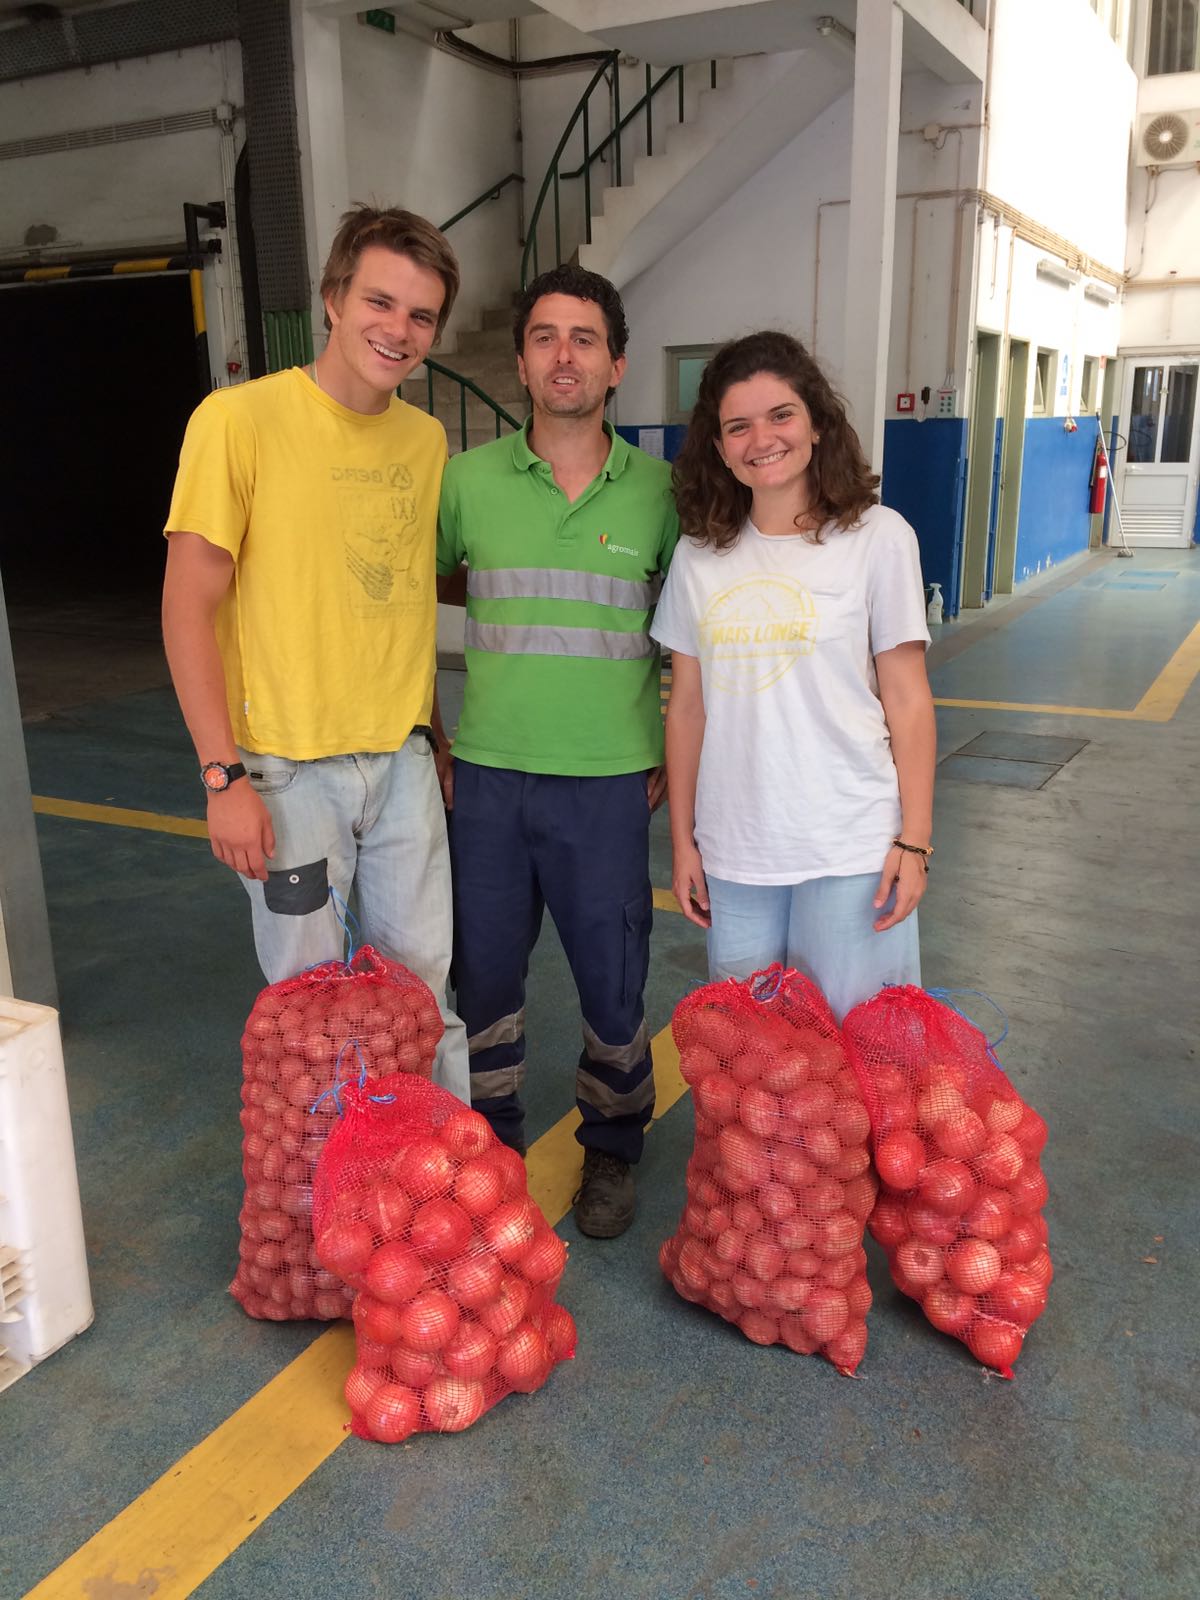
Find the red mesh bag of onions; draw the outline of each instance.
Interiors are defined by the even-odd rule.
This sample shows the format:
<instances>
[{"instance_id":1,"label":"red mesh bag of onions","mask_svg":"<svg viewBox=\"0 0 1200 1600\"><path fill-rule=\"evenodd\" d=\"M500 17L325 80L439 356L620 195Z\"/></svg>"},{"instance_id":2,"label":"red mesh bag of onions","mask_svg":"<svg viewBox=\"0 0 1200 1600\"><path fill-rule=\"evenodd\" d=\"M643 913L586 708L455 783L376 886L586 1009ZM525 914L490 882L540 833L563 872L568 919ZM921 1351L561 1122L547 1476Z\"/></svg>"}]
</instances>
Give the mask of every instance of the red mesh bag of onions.
<instances>
[{"instance_id":1,"label":"red mesh bag of onions","mask_svg":"<svg viewBox=\"0 0 1200 1600\"><path fill-rule=\"evenodd\" d=\"M530 1393L543 1386L556 1363L574 1355L576 1332L573 1317L553 1299L566 1262L566 1246L528 1195L524 1162L496 1138L485 1119L438 1085L399 1075L349 1086L338 1095L344 1112L325 1145L315 1176L313 1213L317 1255L324 1269L352 1287L357 1359L344 1388L358 1436L394 1444L417 1432L459 1432L512 1391Z\"/></svg>"},{"instance_id":2,"label":"red mesh bag of onions","mask_svg":"<svg viewBox=\"0 0 1200 1600\"><path fill-rule=\"evenodd\" d=\"M261 991L244 1030L242 1103L244 1200L240 1213L239 1267L229 1290L251 1316L276 1320L308 1319L331 1320L349 1317L351 1291L315 1257L311 1225L312 1183L315 1164L336 1116L332 1087L347 1078L409 1072L429 1079L443 1024L435 996L419 977L364 945L346 961L328 961Z\"/></svg>"},{"instance_id":3,"label":"red mesh bag of onions","mask_svg":"<svg viewBox=\"0 0 1200 1600\"><path fill-rule=\"evenodd\" d=\"M869 1119L855 1076L848 1067L837 1026L821 993L807 978L775 966L743 983L730 979L698 989L679 1004L672 1025L683 1076L693 1089L696 1142L687 1169L687 1200L678 1230L660 1249L661 1269L682 1297L718 1313L759 1345L782 1343L799 1353L823 1355L844 1373L853 1374L865 1351L871 1294L865 1274L864 1225L877 1197L868 1149Z\"/></svg>"},{"instance_id":4,"label":"red mesh bag of onions","mask_svg":"<svg viewBox=\"0 0 1200 1600\"><path fill-rule=\"evenodd\" d=\"M1043 1210L1049 1192L1039 1159L1047 1137L1046 1124L1009 1083L983 1033L941 997L947 993L897 985L855 1008L845 1019L843 1034L871 1116L873 1154L882 1190L869 1222L870 1232L886 1250L895 1284L920 1305L932 1326L963 1341L980 1362L1010 1378L1027 1330L1045 1308L1052 1269Z\"/></svg>"}]
</instances>

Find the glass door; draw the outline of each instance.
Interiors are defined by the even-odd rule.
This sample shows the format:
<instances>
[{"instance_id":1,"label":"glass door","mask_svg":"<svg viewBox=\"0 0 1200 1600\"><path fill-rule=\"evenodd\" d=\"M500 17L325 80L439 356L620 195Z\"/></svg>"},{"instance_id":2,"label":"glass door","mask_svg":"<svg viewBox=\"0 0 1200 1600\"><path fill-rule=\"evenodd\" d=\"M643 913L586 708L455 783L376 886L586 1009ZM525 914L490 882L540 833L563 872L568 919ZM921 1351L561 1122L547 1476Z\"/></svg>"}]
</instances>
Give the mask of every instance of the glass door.
<instances>
[{"instance_id":1,"label":"glass door","mask_svg":"<svg viewBox=\"0 0 1200 1600\"><path fill-rule=\"evenodd\" d=\"M1122 411L1128 443L1116 485L1126 538L1131 545L1182 547L1190 543L1196 507L1197 483L1200 472L1200 431L1198 427L1197 400L1200 359L1190 355L1177 358L1127 358L1124 402Z\"/></svg>"}]
</instances>

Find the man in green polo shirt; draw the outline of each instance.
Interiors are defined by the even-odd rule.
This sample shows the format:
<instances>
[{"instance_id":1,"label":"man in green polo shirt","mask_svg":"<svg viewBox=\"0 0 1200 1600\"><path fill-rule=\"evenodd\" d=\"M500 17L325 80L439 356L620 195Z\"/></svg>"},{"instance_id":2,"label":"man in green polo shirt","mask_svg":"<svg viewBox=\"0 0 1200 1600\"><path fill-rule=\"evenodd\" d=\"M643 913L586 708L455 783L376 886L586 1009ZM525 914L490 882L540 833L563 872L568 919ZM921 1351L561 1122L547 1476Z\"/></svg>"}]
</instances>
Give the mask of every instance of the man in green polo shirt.
<instances>
[{"instance_id":1,"label":"man in green polo shirt","mask_svg":"<svg viewBox=\"0 0 1200 1600\"><path fill-rule=\"evenodd\" d=\"M466 563L466 691L455 748L451 853L454 882L456 995L469 1038L472 1100L506 1144L524 1150L520 1089L525 1070L524 991L529 958L548 906L576 981L583 1018L583 1044L575 1076L585 1162L574 1215L582 1233L611 1238L626 1230L634 1214L633 1174L655 1099L644 999L652 910L648 863L648 821L664 790L658 651L647 628L679 532L667 466L624 442L604 420L604 407L624 375L627 329L621 300L609 281L573 265L542 274L523 293L513 322L518 368L533 409L524 431L452 458L442 483L437 568L447 579Z\"/></svg>"}]
</instances>

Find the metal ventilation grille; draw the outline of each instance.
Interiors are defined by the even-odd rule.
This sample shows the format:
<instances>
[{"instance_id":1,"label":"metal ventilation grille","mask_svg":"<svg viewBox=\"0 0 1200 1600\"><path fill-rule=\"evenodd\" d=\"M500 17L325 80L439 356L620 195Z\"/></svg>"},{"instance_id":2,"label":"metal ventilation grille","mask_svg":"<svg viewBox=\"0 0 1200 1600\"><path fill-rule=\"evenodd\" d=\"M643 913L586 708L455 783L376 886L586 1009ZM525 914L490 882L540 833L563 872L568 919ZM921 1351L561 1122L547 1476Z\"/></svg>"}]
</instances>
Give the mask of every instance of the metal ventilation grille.
<instances>
[{"instance_id":1,"label":"metal ventilation grille","mask_svg":"<svg viewBox=\"0 0 1200 1600\"><path fill-rule=\"evenodd\" d=\"M0 1244L0 1323L11 1321L16 1314L14 1309L26 1296L28 1289L25 1270L18 1250L14 1247Z\"/></svg>"},{"instance_id":2,"label":"metal ventilation grille","mask_svg":"<svg viewBox=\"0 0 1200 1600\"><path fill-rule=\"evenodd\" d=\"M9 160L103 146L178 133L203 130L217 125L216 109L210 109L81 129L0 143L0 160Z\"/></svg>"}]
</instances>

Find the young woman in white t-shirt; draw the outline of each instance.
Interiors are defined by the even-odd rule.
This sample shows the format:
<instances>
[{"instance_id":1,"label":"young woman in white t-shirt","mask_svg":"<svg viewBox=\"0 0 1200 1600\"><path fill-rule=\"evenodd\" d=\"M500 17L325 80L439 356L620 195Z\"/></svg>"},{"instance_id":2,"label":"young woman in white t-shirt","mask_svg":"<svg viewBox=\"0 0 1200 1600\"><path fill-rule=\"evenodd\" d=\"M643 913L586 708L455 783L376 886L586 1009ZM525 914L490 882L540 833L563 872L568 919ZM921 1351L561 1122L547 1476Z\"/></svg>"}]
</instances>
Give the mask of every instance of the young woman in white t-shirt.
<instances>
[{"instance_id":1,"label":"young woman in white t-shirt","mask_svg":"<svg viewBox=\"0 0 1200 1600\"><path fill-rule=\"evenodd\" d=\"M666 738L675 894L687 918L708 930L709 975L744 977L776 961L808 973L823 989L837 1018L888 983L920 983L916 908L926 887L931 841L936 722L924 661L928 634L917 543L911 526L877 500L877 484L838 398L807 351L789 335L764 331L727 344L709 361L674 477L682 533L651 631L674 659Z\"/></svg>"}]
</instances>

